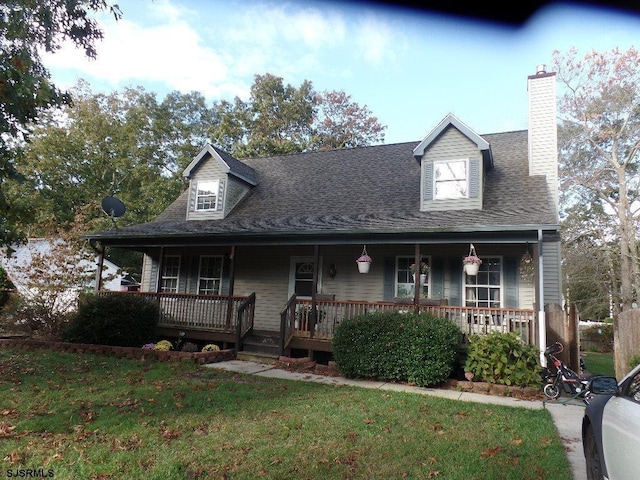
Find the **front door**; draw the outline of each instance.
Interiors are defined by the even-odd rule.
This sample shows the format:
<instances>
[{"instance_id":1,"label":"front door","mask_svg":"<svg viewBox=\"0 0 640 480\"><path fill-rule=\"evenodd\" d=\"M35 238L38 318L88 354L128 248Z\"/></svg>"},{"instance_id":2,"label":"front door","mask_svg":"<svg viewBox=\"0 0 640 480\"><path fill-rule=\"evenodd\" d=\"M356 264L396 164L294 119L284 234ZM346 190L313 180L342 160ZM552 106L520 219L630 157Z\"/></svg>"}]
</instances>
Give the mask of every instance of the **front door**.
<instances>
[{"instance_id":1,"label":"front door","mask_svg":"<svg viewBox=\"0 0 640 480\"><path fill-rule=\"evenodd\" d=\"M295 293L297 297L307 298L311 298L313 291L314 257L292 257L290 263L289 292L289 297ZM318 272L318 280L317 291L321 291L321 268Z\"/></svg>"}]
</instances>

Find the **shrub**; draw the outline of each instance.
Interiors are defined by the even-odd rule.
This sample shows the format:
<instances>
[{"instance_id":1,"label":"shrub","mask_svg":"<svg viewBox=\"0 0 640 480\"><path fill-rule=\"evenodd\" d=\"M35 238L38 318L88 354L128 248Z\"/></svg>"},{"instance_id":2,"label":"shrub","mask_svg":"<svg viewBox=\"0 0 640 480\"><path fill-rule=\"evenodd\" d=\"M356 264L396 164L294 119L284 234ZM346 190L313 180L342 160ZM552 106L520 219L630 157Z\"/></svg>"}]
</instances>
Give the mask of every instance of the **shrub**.
<instances>
[{"instance_id":1,"label":"shrub","mask_svg":"<svg viewBox=\"0 0 640 480\"><path fill-rule=\"evenodd\" d=\"M218 351L221 349L215 344L207 344L202 348L202 352L207 352Z\"/></svg>"},{"instance_id":2,"label":"shrub","mask_svg":"<svg viewBox=\"0 0 640 480\"><path fill-rule=\"evenodd\" d=\"M340 323L335 332L333 342L333 354L340 370L346 377L361 378L374 378L379 380L408 382L421 386L435 385L447 380L454 368L460 337L460 332L456 325L443 318L421 315L394 313L381 313L358 316Z\"/></svg>"},{"instance_id":3,"label":"shrub","mask_svg":"<svg viewBox=\"0 0 640 480\"><path fill-rule=\"evenodd\" d=\"M65 340L70 342L96 344L116 346L133 346L137 347L148 342L153 339L159 311L157 304L146 299L132 295L116 295L103 297L92 295L86 295L81 298L77 313L73 316L69 326L64 334Z\"/></svg>"},{"instance_id":4,"label":"shrub","mask_svg":"<svg viewBox=\"0 0 640 480\"><path fill-rule=\"evenodd\" d=\"M16 288L8 277L5 270L0 265L0 312L9 301L11 292Z\"/></svg>"},{"instance_id":5,"label":"shrub","mask_svg":"<svg viewBox=\"0 0 640 480\"><path fill-rule=\"evenodd\" d=\"M638 355L635 355L631 358L629 366L631 370L632 369L635 368L639 363L640 365L640 354L636 354Z\"/></svg>"},{"instance_id":6,"label":"shrub","mask_svg":"<svg viewBox=\"0 0 640 480\"><path fill-rule=\"evenodd\" d=\"M614 337L614 331L613 324L597 324L588 327L581 332L581 340L583 340L599 344L599 351L610 351L613 349Z\"/></svg>"},{"instance_id":7,"label":"shrub","mask_svg":"<svg viewBox=\"0 0 640 480\"><path fill-rule=\"evenodd\" d=\"M526 345L521 342L516 333L512 332L508 333L494 332L483 336L475 335L471 336L465 364L465 371L473 372L475 380L498 384L523 387L540 385L541 379L540 375L541 369L538 360L538 351L534 345Z\"/></svg>"}]
</instances>

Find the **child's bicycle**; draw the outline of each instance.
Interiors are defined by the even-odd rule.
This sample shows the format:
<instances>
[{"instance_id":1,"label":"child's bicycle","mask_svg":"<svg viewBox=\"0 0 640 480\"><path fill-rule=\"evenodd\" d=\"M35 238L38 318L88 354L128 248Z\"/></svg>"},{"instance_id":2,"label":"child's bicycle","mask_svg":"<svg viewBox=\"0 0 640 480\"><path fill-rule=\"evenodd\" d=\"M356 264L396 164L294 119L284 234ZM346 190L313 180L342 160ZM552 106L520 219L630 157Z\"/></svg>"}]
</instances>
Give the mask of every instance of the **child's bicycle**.
<instances>
[{"instance_id":1,"label":"child's bicycle","mask_svg":"<svg viewBox=\"0 0 640 480\"><path fill-rule=\"evenodd\" d=\"M561 396L563 392L571 396L571 398L581 398L588 404L590 395L587 388L589 381L594 376L583 376L576 373L560 360L556 355L562 352L564 348L560 342L556 342L545 350L545 355L547 359L548 365L543 371L543 392L546 397L550 399L557 399Z\"/></svg>"}]
</instances>

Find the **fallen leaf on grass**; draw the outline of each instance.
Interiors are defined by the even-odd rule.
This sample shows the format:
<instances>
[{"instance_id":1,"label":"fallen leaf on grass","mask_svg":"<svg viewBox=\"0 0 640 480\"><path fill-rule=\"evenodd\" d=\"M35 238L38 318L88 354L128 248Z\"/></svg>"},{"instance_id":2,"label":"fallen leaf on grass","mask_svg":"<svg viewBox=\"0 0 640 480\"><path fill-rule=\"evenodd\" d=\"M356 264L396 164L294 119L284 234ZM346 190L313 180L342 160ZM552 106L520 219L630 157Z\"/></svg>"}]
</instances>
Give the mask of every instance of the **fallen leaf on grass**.
<instances>
[{"instance_id":1,"label":"fallen leaf on grass","mask_svg":"<svg viewBox=\"0 0 640 480\"><path fill-rule=\"evenodd\" d=\"M12 451L9 455L5 456L3 460L9 462L13 464L15 464L19 463L22 459L20 455L19 455L17 451Z\"/></svg>"},{"instance_id":2,"label":"fallen leaf on grass","mask_svg":"<svg viewBox=\"0 0 640 480\"><path fill-rule=\"evenodd\" d=\"M175 430L173 431L167 428L163 428L162 432L161 430L161 435L167 442L180 436L183 432Z\"/></svg>"},{"instance_id":3,"label":"fallen leaf on grass","mask_svg":"<svg viewBox=\"0 0 640 480\"><path fill-rule=\"evenodd\" d=\"M12 435L13 430L17 429L15 428L17 427L10 425L6 424L2 423L4 424L0 424L0 438L6 438Z\"/></svg>"},{"instance_id":4,"label":"fallen leaf on grass","mask_svg":"<svg viewBox=\"0 0 640 480\"><path fill-rule=\"evenodd\" d=\"M482 457L487 458L495 455L505 449L502 447L494 447L489 449L481 453Z\"/></svg>"}]
</instances>

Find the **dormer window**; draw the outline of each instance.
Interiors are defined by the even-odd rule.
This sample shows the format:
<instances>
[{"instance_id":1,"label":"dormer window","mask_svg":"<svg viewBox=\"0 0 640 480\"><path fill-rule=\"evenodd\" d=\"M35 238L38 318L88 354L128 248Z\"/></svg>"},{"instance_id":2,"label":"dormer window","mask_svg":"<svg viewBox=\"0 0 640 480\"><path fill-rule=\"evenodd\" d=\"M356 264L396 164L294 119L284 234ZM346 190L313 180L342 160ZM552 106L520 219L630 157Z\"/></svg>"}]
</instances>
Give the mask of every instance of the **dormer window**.
<instances>
[{"instance_id":1,"label":"dormer window","mask_svg":"<svg viewBox=\"0 0 640 480\"><path fill-rule=\"evenodd\" d=\"M457 199L469 197L468 180L468 160L463 159L459 160L434 161L434 199Z\"/></svg>"},{"instance_id":2,"label":"dormer window","mask_svg":"<svg viewBox=\"0 0 640 480\"><path fill-rule=\"evenodd\" d=\"M214 181L206 181L198 182L197 186L196 201L196 210L200 211L207 210L215 210L217 209L219 185L219 179Z\"/></svg>"}]
</instances>

